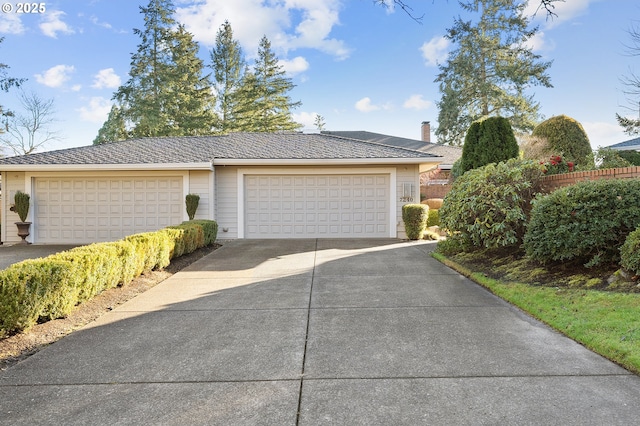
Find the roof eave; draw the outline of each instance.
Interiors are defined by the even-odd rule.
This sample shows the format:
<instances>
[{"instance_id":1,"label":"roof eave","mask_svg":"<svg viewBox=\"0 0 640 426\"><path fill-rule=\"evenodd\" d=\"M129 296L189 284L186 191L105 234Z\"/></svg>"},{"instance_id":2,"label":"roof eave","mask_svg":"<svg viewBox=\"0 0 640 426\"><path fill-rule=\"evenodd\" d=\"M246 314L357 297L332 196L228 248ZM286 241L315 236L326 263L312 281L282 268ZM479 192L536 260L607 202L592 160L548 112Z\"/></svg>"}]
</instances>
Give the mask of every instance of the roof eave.
<instances>
[{"instance_id":1,"label":"roof eave","mask_svg":"<svg viewBox=\"0 0 640 426\"><path fill-rule=\"evenodd\" d=\"M51 171L122 171L126 170L130 171L134 170L138 171L179 170L213 170L213 166L211 162L204 162L200 163L156 163L134 164L10 164L0 165L0 171L30 171L34 172Z\"/></svg>"},{"instance_id":2,"label":"roof eave","mask_svg":"<svg viewBox=\"0 0 640 426\"><path fill-rule=\"evenodd\" d=\"M217 158L213 160L213 165L238 166L252 166L256 165L261 166L298 166L302 165L306 166L313 165L362 165L383 164L387 165L392 164L412 164L439 163L438 158L421 158L368 158L346 159L229 159Z\"/></svg>"}]
</instances>

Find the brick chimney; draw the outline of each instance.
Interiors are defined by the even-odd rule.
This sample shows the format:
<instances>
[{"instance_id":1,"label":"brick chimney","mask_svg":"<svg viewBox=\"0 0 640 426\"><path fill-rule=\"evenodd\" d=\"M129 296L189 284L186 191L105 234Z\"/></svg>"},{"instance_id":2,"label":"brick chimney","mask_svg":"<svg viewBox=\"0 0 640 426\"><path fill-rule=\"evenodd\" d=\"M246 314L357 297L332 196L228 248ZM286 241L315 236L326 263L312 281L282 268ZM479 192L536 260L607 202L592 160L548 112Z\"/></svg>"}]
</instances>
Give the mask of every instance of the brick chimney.
<instances>
[{"instance_id":1,"label":"brick chimney","mask_svg":"<svg viewBox=\"0 0 640 426\"><path fill-rule=\"evenodd\" d=\"M428 121L423 121L421 127L421 140L424 142L430 143L430 122Z\"/></svg>"}]
</instances>

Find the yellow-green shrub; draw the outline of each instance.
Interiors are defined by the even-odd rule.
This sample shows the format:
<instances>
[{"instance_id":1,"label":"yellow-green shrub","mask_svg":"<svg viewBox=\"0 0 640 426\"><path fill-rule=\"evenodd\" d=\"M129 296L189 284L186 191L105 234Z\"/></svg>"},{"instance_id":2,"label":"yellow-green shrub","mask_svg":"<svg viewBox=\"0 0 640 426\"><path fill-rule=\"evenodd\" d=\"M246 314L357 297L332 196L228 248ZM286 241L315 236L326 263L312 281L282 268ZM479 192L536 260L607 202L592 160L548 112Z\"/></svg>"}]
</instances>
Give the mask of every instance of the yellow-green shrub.
<instances>
[{"instance_id":1,"label":"yellow-green shrub","mask_svg":"<svg viewBox=\"0 0 640 426\"><path fill-rule=\"evenodd\" d=\"M33 259L17 263L4 270L0 270L0 337L27 329L41 319L51 319L67 316L76 304L91 298L106 289L127 284L142 273L168 266L172 258L213 243L217 235L217 223L213 221L193 221L153 232L132 235L122 240L79 247L40 259Z\"/></svg>"},{"instance_id":2,"label":"yellow-green shrub","mask_svg":"<svg viewBox=\"0 0 640 426\"><path fill-rule=\"evenodd\" d=\"M402 216L405 227L405 232L408 239L413 240L421 239L426 228L429 208L427 205L419 204L407 204L402 206Z\"/></svg>"}]
</instances>

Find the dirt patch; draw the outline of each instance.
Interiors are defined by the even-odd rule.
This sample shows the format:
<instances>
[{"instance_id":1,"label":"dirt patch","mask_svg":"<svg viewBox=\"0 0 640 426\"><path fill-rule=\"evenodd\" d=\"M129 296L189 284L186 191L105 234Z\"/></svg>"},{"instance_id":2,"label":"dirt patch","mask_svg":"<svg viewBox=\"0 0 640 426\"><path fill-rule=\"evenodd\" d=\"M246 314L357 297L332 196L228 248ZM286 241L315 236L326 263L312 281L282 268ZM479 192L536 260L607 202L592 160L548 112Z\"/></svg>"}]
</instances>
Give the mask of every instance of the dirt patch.
<instances>
[{"instance_id":1,"label":"dirt patch","mask_svg":"<svg viewBox=\"0 0 640 426\"><path fill-rule=\"evenodd\" d=\"M68 317L36 325L27 331L0 340L0 370L4 370L18 362L37 352L41 349L91 322L141 293L143 293L192 263L215 250L220 245L214 245L197 250L192 253L173 260L169 266L161 271L153 271L137 278L128 285L107 290L98 295L94 298L77 306Z\"/></svg>"}]
</instances>

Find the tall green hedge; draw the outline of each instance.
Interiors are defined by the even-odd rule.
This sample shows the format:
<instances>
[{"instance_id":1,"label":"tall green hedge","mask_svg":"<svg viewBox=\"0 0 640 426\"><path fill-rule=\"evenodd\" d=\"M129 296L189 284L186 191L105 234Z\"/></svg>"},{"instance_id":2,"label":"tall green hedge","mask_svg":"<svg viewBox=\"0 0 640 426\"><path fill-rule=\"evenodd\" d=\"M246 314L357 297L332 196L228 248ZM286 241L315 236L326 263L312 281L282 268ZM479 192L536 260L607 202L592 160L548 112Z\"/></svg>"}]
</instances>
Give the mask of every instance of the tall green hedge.
<instances>
[{"instance_id":1,"label":"tall green hedge","mask_svg":"<svg viewBox=\"0 0 640 426\"><path fill-rule=\"evenodd\" d=\"M69 314L73 307L106 289L127 284L143 272L166 267L171 259L213 243L217 236L217 222L200 220L188 222L158 231L132 235L116 242L99 243L75 248L40 259L27 260L15 264L4 270L0 270L0 337L24 330L34 325L37 321L63 317Z\"/></svg>"},{"instance_id":2,"label":"tall green hedge","mask_svg":"<svg viewBox=\"0 0 640 426\"><path fill-rule=\"evenodd\" d=\"M496 163L518 157L519 153L518 144L511 126L508 120L502 117L490 117L483 120L472 123L465 137L461 161L461 167L463 172L484 166L491 163Z\"/></svg>"}]
</instances>

